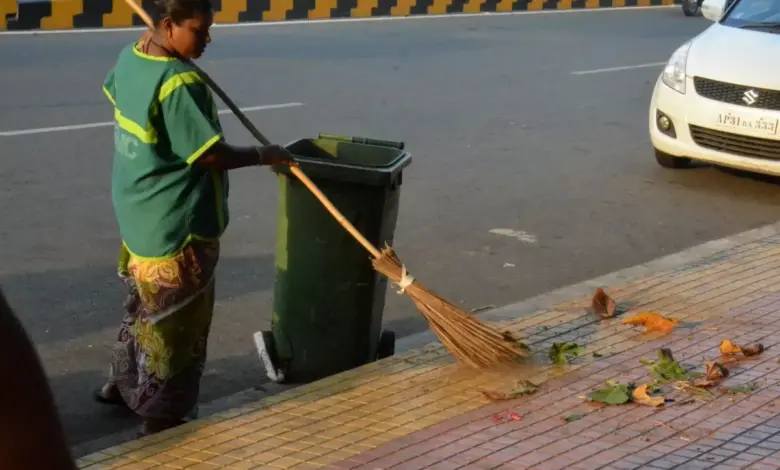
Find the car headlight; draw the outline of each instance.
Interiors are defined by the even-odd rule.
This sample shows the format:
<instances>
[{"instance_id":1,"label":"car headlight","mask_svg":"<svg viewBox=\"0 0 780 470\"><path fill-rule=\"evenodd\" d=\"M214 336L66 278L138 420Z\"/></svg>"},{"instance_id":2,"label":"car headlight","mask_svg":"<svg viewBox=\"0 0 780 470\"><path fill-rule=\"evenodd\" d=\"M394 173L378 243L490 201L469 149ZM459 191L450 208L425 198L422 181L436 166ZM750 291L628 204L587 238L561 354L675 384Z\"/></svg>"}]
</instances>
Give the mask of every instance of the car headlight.
<instances>
[{"instance_id":1,"label":"car headlight","mask_svg":"<svg viewBox=\"0 0 780 470\"><path fill-rule=\"evenodd\" d=\"M681 94L686 94L686 68L689 50L692 42L688 42L677 49L672 55L664 69L662 76L663 83Z\"/></svg>"}]
</instances>

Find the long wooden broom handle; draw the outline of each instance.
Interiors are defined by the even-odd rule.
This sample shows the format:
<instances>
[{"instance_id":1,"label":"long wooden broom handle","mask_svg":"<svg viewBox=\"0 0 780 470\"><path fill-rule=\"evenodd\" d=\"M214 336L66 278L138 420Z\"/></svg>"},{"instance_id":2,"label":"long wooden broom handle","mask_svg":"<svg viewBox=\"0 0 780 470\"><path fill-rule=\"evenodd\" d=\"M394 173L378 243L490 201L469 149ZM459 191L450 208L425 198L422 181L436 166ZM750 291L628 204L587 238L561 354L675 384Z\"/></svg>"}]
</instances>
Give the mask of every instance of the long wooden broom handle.
<instances>
[{"instance_id":1,"label":"long wooden broom handle","mask_svg":"<svg viewBox=\"0 0 780 470\"><path fill-rule=\"evenodd\" d=\"M346 218L298 166L291 166L290 170L310 191L323 205L337 221L341 225L375 258L381 257L381 252L366 239ZM214 91L252 135L263 145L269 145L270 141L262 134L246 116L232 101L222 89L212 80L208 74L187 58L181 58L198 71L203 77L209 87ZM124 0L153 32L154 24L151 18L145 10L133 0Z\"/></svg>"}]
</instances>

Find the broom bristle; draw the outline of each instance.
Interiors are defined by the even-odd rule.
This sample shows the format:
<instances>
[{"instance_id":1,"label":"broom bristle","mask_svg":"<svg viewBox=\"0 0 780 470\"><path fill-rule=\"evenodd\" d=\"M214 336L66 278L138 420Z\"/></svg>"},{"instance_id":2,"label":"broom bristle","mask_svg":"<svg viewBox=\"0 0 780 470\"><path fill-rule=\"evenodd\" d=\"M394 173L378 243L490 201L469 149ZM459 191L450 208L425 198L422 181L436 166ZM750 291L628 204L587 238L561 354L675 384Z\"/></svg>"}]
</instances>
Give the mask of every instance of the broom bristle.
<instances>
[{"instance_id":1,"label":"broom bristle","mask_svg":"<svg viewBox=\"0 0 780 470\"><path fill-rule=\"evenodd\" d=\"M518 346L516 339L508 332L502 333L480 321L474 316L427 289L415 280L402 290L412 299L420 311L426 318L435 334L456 359L473 367L482 368L516 360L528 354L526 350ZM409 282L404 277L404 267L392 248L386 247L382 252L382 257L373 260L374 268L393 282L402 286Z\"/></svg>"}]
</instances>

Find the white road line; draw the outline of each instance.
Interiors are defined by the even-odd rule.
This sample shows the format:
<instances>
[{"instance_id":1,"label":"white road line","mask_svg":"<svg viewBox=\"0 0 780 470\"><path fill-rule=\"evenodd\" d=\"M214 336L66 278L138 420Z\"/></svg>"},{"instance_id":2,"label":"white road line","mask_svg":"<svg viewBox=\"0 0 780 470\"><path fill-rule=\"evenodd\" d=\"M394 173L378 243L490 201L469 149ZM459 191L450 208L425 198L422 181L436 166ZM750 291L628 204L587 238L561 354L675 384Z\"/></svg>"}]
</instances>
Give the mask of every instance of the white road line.
<instances>
[{"instance_id":1,"label":"white road line","mask_svg":"<svg viewBox=\"0 0 780 470\"><path fill-rule=\"evenodd\" d=\"M462 13L435 15L421 15L392 17L344 18L313 20L299 20L264 22L257 22L214 24L213 28L236 28L265 26L274 27L339 23L397 21L468 18L479 17L517 16L574 13L591 13L623 11L640 11L675 8L680 8L676 5L664 5L662 6L645 6L606 8L554 10L470 13ZM7 35L40 35L63 34L108 33L114 32L143 31L146 27L126 27L122 28L93 28L50 30L0 31L0 36Z\"/></svg>"},{"instance_id":2,"label":"white road line","mask_svg":"<svg viewBox=\"0 0 780 470\"><path fill-rule=\"evenodd\" d=\"M620 71L663 66L667 63L665 62L658 62L656 63L650 63L634 65L626 66L620 66L607 68L570 72L571 75L584 75Z\"/></svg>"},{"instance_id":3,"label":"white road line","mask_svg":"<svg viewBox=\"0 0 780 470\"><path fill-rule=\"evenodd\" d=\"M10 137L45 133L71 131L103 127L114 126L114 121L101 122L73 125L52 127L5 131L0 131L0 137ZM239 108L243 112L247 112L268 110L288 108L303 106L303 103L291 102L281 104L263 105ZM233 113L228 109L218 110L218 114L222 115Z\"/></svg>"}]
</instances>

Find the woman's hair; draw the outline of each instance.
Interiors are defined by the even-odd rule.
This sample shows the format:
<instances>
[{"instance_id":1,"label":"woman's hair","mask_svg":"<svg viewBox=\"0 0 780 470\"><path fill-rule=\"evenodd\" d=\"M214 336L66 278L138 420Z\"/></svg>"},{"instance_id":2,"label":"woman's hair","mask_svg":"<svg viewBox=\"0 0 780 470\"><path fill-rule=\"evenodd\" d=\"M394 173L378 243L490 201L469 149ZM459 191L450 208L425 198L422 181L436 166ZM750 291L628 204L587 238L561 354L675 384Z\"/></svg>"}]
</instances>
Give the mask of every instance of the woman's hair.
<instances>
[{"instance_id":1,"label":"woman's hair","mask_svg":"<svg viewBox=\"0 0 780 470\"><path fill-rule=\"evenodd\" d=\"M211 13L213 7L211 0L154 0L155 10L155 23L158 24L166 17L170 17L174 23L178 24L185 20L193 18L198 15L203 15Z\"/></svg>"}]
</instances>

